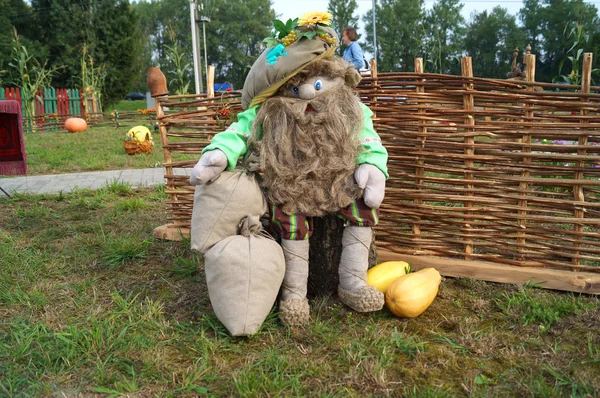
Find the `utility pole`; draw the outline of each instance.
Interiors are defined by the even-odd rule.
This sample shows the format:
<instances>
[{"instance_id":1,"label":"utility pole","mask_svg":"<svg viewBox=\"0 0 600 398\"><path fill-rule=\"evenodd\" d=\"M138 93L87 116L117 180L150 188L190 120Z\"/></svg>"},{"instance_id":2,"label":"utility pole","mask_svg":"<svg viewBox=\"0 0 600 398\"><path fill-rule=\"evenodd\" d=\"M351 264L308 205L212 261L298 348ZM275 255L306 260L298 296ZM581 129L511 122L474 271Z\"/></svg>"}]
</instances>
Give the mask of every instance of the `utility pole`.
<instances>
[{"instance_id":1,"label":"utility pole","mask_svg":"<svg viewBox=\"0 0 600 398\"><path fill-rule=\"evenodd\" d=\"M194 74L195 80L196 94L200 94L204 91L203 87L203 83L201 78L202 72L200 57L200 48L198 28L197 21L198 23L197 13L198 15L198 8L195 0L190 0L191 28L192 40L193 54Z\"/></svg>"},{"instance_id":2,"label":"utility pole","mask_svg":"<svg viewBox=\"0 0 600 398\"><path fill-rule=\"evenodd\" d=\"M199 20L202 24L203 30L204 52L205 64L205 71L206 77L207 91L207 93L209 89L208 86L208 75L207 54L206 35L205 26L206 22L210 22L210 18L208 16L202 15ZM202 2L201 7L201 9L204 14L204 5Z\"/></svg>"},{"instance_id":3,"label":"utility pole","mask_svg":"<svg viewBox=\"0 0 600 398\"><path fill-rule=\"evenodd\" d=\"M373 36L373 40L374 58L377 62L377 50L376 29L376 0L372 0L372 16Z\"/></svg>"}]
</instances>

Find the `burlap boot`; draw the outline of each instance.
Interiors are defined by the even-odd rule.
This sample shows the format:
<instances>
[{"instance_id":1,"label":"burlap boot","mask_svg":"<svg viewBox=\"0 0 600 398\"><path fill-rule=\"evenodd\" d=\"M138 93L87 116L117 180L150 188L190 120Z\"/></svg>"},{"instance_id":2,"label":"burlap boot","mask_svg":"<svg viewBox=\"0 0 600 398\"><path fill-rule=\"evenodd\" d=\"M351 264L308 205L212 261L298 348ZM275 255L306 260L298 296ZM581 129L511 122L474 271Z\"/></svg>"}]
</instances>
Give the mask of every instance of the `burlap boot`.
<instances>
[{"instance_id":1,"label":"burlap boot","mask_svg":"<svg viewBox=\"0 0 600 398\"><path fill-rule=\"evenodd\" d=\"M302 325L308 323L309 319L309 303L306 297L309 266L308 267L309 245L309 240L287 240L283 239L282 244L286 267L279 306L279 317L283 324L290 326Z\"/></svg>"},{"instance_id":2,"label":"burlap boot","mask_svg":"<svg viewBox=\"0 0 600 398\"><path fill-rule=\"evenodd\" d=\"M375 288L366 284L369 252L372 236L372 229L368 227L349 226L345 228L342 239L343 246L339 269L339 278L338 295L341 301L356 311L361 312L369 312L381 310L384 304L384 295Z\"/></svg>"}]
</instances>

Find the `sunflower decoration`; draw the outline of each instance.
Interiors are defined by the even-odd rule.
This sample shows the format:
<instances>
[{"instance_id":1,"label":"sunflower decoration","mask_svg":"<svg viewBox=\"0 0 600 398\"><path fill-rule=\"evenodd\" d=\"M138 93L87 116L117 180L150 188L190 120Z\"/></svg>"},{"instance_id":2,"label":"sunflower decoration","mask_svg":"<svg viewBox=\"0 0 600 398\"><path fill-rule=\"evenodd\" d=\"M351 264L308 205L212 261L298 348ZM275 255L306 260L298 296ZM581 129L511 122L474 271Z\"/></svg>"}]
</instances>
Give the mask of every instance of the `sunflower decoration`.
<instances>
[{"instance_id":1,"label":"sunflower decoration","mask_svg":"<svg viewBox=\"0 0 600 398\"><path fill-rule=\"evenodd\" d=\"M329 12L317 11L312 11L304 14L299 18L293 19L289 19L285 24L280 20L274 20L274 28L273 34L262 41L266 43L268 49L273 49L279 47L280 52L286 47L303 38L312 39L316 37L331 45L336 45L336 39L319 27L323 26L331 26L332 16Z\"/></svg>"},{"instance_id":2,"label":"sunflower decoration","mask_svg":"<svg viewBox=\"0 0 600 398\"><path fill-rule=\"evenodd\" d=\"M298 23L299 26L311 25L315 24L315 25L319 24L327 26L330 26L332 21L332 16L329 12L319 11L312 11L304 14L299 18Z\"/></svg>"}]
</instances>

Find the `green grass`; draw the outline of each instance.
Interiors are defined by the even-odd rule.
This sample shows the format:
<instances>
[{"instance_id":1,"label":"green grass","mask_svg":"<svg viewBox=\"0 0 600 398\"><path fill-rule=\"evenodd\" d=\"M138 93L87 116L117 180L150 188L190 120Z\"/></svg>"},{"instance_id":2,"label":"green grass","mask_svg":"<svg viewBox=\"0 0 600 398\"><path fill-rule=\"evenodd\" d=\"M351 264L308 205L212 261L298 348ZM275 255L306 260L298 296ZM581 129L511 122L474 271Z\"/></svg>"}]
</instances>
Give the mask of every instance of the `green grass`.
<instances>
[{"instance_id":1,"label":"green grass","mask_svg":"<svg viewBox=\"0 0 600 398\"><path fill-rule=\"evenodd\" d=\"M83 190L57 195L22 195L0 199L0 355L0 396L157 396L161 397L224 396L331 396L335 397L390 396L422 397L596 396L600 388L600 335L596 332L600 319L599 297L544 290L531 285L521 287L456 278L445 278L431 307L415 319L398 319L385 309L371 314L355 313L330 296L311 300L312 320L305 328L288 329L279 322L275 307L258 334L247 338L232 338L212 312L204 277L202 257L189 251L189 241L175 242L152 239L152 229L167 222L165 188L134 190L126 184L112 183L97 191Z\"/></svg>"},{"instance_id":2,"label":"green grass","mask_svg":"<svg viewBox=\"0 0 600 398\"><path fill-rule=\"evenodd\" d=\"M121 112L135 112L141 109L147 109L147 105L146 100L123 100L119 102L108 107L105 111L105 113L110 114L114 110Z\"/></svg>"},{"instance_id":3,"label":"green grass","mask_svg":"<svg viewBox=\"0 0 600 398\"><path fill-rule=\"evenodd\" d=\"M162 167L164 157L159 132L153 132L153 121L149 116L141 117L122 121L120 127L115 127L108 118L99 126L90 126L86 132L73 134L63 130L59 131L32 133L25 133L25 143L29 175L56 174L104 170L111 170L137 168ZM152 131L155 145L151 153L142 153L134 155L128 155L123 148L123 142L128 129L138 125L144 125ZM199 155L180 155L177 160L187 160L198 159ZM175 137L173 141L179 140Z\"/></svg>"},{"instance_id":4,"label":"green grass","mask_svg":"<svg viewBox=\"0 0 600 398\"><path fill-rule=\"evenodd\" d=\"M355 313L330 296L311 299L311 323L304 328L288 329L279 323L275 306L259 333L247 338L232 338L212 311L205 282L202 257L189 251L189 240L173 242L152 239L152 229L167 222L165 186L135 191L129 184L113 181L97 191L83 190L55 195L18 195L0 201L0 396L234 396L330 396L334 397L391 396L419 397L596 396L600 388L600 338L596 330L600 320L600 302L597 297L543 290L533 285L516 286L446 278L433 305L417 319L398 319L386 310L368 314ZM29 134L25 136L30 174L41 174L161 166L163 159L158 133L153 154L128 156L121 147L124 135L132 126L152 123L151 118L141 116L117 128L106 122L81 134L58 132ZM122 112L145 108L145 101L124 101L117 105Z\"/></svg>"}]
</instances>

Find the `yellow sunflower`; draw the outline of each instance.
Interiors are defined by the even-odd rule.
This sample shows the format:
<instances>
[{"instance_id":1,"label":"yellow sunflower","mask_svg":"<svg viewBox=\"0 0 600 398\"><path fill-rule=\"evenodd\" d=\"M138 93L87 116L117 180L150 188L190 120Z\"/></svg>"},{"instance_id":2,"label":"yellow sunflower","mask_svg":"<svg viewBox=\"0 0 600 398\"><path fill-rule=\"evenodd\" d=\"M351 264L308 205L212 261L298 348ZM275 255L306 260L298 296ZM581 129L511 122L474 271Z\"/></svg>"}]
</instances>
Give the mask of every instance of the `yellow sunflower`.
<instances>
[{"instance_id":1,"label":"yellow sunflower","mask_svg":"<svg viewBox=\"0 0 600 398\"><path fill-rule=\"evenodd\" d=\"M332 16L329 12L319 11L311 11L307 12L300 17L298 23L299 26L314 24L321 24L329 26L331 24Z\"/></svg>"}]
</instances>

